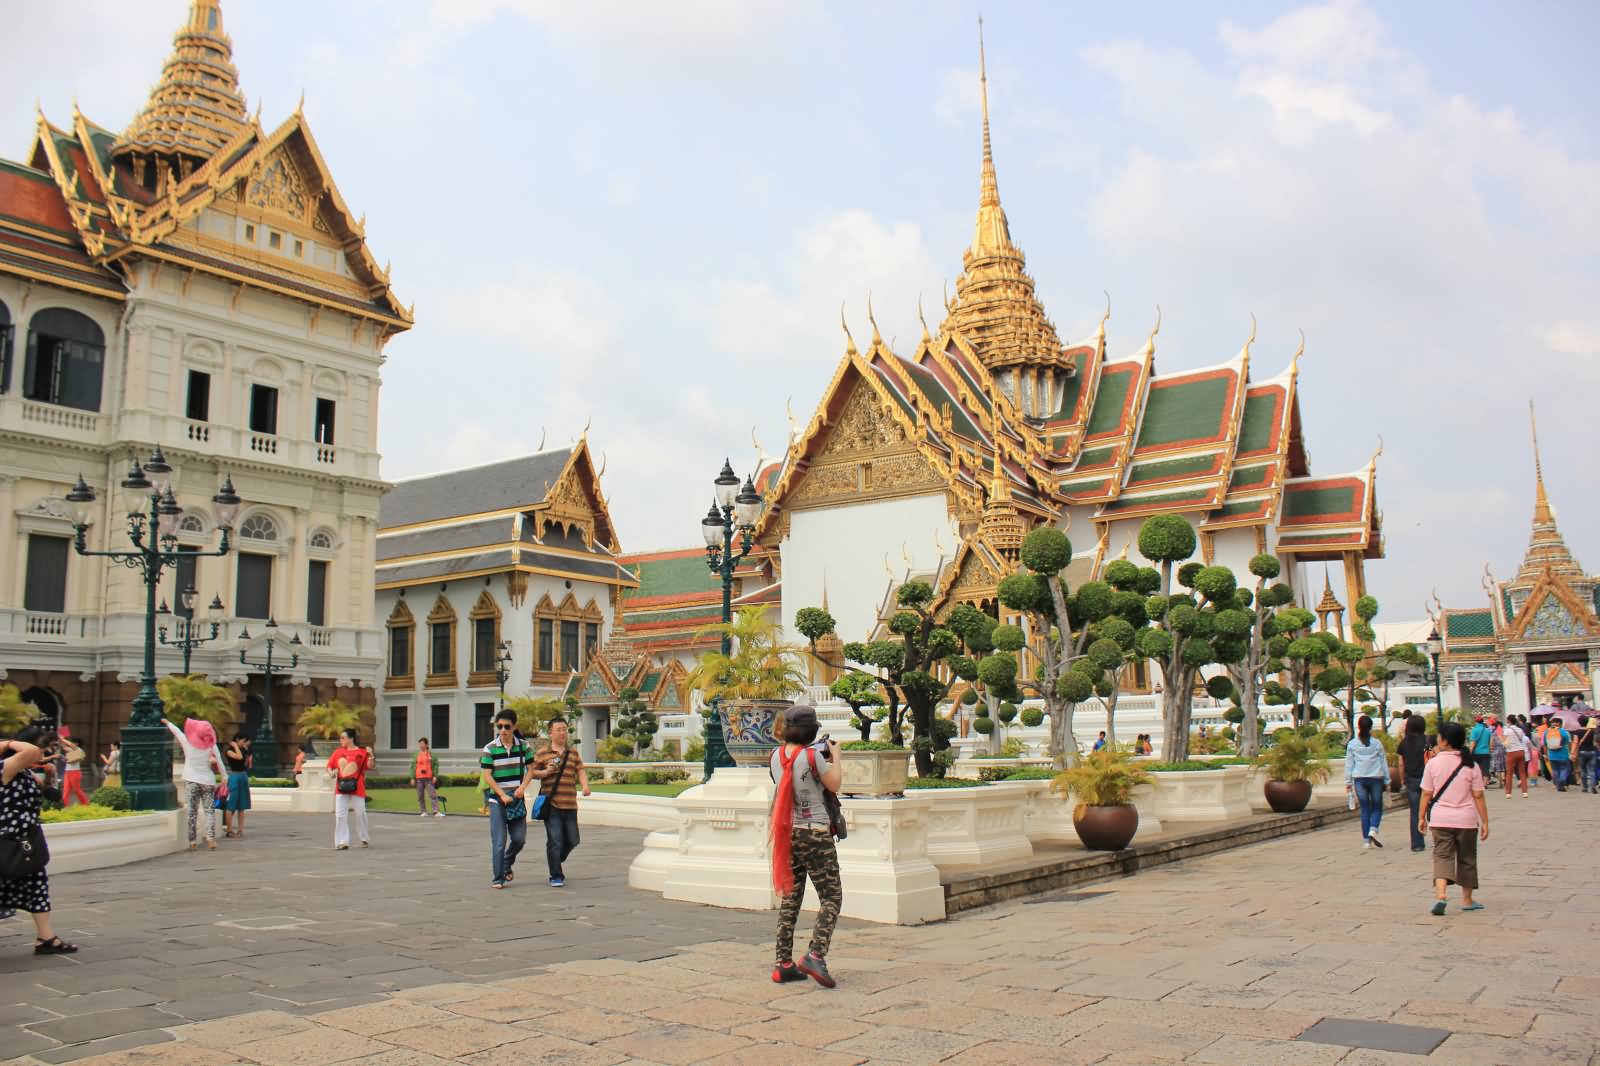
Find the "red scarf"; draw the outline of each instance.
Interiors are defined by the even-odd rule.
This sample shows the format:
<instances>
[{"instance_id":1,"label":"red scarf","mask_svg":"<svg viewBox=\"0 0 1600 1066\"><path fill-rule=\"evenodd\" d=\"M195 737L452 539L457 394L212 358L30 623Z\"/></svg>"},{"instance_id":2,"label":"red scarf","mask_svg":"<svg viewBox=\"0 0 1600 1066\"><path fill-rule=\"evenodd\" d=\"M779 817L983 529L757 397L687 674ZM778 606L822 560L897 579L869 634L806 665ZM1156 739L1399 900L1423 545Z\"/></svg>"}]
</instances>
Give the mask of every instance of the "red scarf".
<instances>
[{"instance_id":1,"label":"red scarf","mask_svg":"<svg viewBox=\"0 0 1600 1066\"><path fill-rule=\"evenodd\" d=\"M791 836L793 828L794 794L793 765L804 748L798 748L791 754L779 751L782 774L774 797L772 813L769 819L770 848L774 889L783 897L794 891L794 880L791 865Z\"/></svg>"}]
</instances>

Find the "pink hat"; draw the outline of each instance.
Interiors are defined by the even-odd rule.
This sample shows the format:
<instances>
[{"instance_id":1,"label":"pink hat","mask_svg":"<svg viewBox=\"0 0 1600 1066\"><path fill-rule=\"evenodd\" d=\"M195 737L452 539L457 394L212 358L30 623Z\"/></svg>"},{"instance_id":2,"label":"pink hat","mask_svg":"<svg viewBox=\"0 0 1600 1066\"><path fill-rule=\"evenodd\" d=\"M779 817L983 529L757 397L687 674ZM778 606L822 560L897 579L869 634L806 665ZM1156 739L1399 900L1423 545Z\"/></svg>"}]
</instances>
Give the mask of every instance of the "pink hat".
<instances>
[{"instance_id":1,"label":"pink hat","mask_svg":"<svg viewBox=\"0 0 1600 1066\"><path fill-rule=\"evenodd\" d=\"M216 744L216 737L215 732L211 724L201 719L189 718L184 721L184 733L189 743L193 746L199 748L210 748Z\"/></svg>"}]
</instances>

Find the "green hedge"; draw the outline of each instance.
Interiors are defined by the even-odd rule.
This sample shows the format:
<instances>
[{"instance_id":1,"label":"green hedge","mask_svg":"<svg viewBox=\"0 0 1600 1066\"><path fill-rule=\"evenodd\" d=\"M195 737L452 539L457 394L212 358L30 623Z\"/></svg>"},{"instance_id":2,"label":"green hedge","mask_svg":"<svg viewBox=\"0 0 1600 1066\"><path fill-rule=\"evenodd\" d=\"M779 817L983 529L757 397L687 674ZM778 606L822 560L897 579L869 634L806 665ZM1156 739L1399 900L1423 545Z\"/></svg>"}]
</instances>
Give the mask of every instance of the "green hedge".
<instances>
[{"instance_id":1,"label":"green hedge","mask_svg":"<svg viewBox=\"0 0 1600 1066\"><path fill-rule=\"evenodd\" d=\"M635 785L665 785L689 780L690 775L686 771L674 769L650 769L629 772L608 778L608 782Z\"/></svg>"},{"instance_id":2,"label":"green hedge","mask_svg":"<svg viewBox=\"0 0 1600 1066\"><path fill-rule=\"evenodd\" d=\"M389 775L369 775L365 778L368 789L410 788L412 779L407 775L403 776ZM481 778L479 773L440 774L435 781L436 787L470 787L479 785Z\"/></svg>"},{"instance_id":3,"label":"green hedge","mask_svg":"<svg viewBox=\"0 0 1600 1066\"><path fill-rule=\"evenodd\" d=\"M1055 769L1046 767L1028 767L1020 769L1011 770L1005 780L1015 781L1024 780L1052 780L1061 772Z\"/></svg>"},{"instance_id":4,"label":"green hedge","mask_svg":"<svg viewBox=\"0 0 1600 1066\"><path fill-rule=\"evenodd\" d=\"M64 809L47 809L42 811L39 817L42 824L70 823L135 815L148 812L128 810L119 810L104 806L92 804L79 805Z\"/></svg>"},{"instance_id":5,"label":"green hedge","mask_svg":"<svg viewBox=\"0 0 1600 1066\"><path fill-rule=\"evenodd\" d=\"M911 777L907 782L906 789L929 789L971 787L979 787L990 782L951 778Z\"/></svg>"},{"instance_id":6,"label":"green hedge","mask_svg":"<svg viewBox=\"0 0 1600 1066\"><path fill-rule=\"evenodd\" d=\"M126 789L114 786L102 786L94 791L89 798L90 805L103 807L114 810L125 811L132 809L132 796Z\"/></svg>"},{"instance_id":7,"label":"green hedge","mask_svg":"<svg viewBox=\"0 0 1600 1066\"><path fill-rule=\"evenodd\" d=\"M1141 765L1141 769L1151 772L1183 772L1220 770L1230 764L1224 760L1187 760L1176 762L1163 762Z\"/></svg>"},{"instance_id":8,"label":"green hedge","mask_svg":"<svg viewBox=\"0 0 1600 1066\"><path fill-rule=\"evenodd\" d=\"M887 751L904 752L908 751L903 746L881 741L863 741L858 740L846 742L840 745L842 751Z\"/></svg>"},{"instance_id":9,"label":"green hedge","mask_svg":"<svg viewBox=\"0 0 1600 1066\"><path fill-rule=\"evenodd\" d=\"M251 778L250 785L254 788L296 788L297 784L296 780L285 778Z\"/></svg>"}]
</instances>

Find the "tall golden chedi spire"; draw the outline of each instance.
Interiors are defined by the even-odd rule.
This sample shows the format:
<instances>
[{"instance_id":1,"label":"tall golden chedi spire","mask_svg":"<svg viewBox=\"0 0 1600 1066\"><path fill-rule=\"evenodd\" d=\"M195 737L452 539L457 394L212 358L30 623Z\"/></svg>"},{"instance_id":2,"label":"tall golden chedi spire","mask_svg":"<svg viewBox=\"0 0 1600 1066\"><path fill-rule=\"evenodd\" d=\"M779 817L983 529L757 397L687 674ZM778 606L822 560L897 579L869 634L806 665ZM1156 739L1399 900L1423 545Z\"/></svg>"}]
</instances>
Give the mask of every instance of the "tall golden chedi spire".
<instances>
[{"instance_id":1,"label":"tall golden chedi spire","mask_svg":"<svg viewBox=\"0 0 1600 1066\"><path fill-rule=\"evenodd\" d=\"M1027 272L1024 254L1011 240L1007 218L1001 203L992 151L988 107L986 67L980 18L980 81L982 105L982 153L980 199L972 245L963 254L963 272L956 282L956 297L940 330L945 334L960 333L971 344L1007 395L1029 416L1043 418L1053 413L1072 362L1063 355L1061 342L1035 294L1035 282Z\"/></svg>"},{"instance_id":2,"label":"tall golden chedi spire","mask_svg":"<svg viewBox=\"0 0 1600 1066\"><path fill-rule=\"evenodd\" d=\"M174 48L147 103L112 149L113 156L130 157L141 185L160 195L168 179L182 180L250 126L245 99L238 85L238 72L233 64L231 39L224 32L219 0L192 0L188 17L174 38Z\"/></svg>"},{"instance_id":3,"label":"tall golden chedi spire","mask_svg":"<svg viewBox=\"0 0 1600 1066\"><path fill-rule=\"evenodd\" d=\"M1534 407L1530 399L1530 415L1535 471L1535 502L1532 532L1528 549L1518 575L1518 580L1531 580L1547 569L1558 575L1579 578L1588 576L1566 545L1557 527L1554 510L1549 501L1542 475Z\"/></svg>"}]
</instances>

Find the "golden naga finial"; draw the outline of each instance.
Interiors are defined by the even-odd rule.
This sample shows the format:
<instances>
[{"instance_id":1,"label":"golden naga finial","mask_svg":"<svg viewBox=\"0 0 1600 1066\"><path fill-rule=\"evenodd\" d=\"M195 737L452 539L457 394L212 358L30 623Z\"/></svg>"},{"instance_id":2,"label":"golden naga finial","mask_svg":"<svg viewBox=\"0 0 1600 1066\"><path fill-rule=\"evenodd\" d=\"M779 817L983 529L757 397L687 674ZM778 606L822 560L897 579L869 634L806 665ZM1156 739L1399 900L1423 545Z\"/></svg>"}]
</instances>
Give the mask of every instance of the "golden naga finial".
<instances>
[{"instance_id":1,"label":"golden naga finial","mask_svg":"<svg viewBox=\"0 0 1600 1066\"><path fill-rule=\"evenodd\" d=\"M596 479L602 478L606 471L608 464L608 454L603 450L602 457L602 463L600 468L596 475Z\"/></svg>"},{"instance_id":2,"label":"golden naga finial","mask_svg":"<svg viewBox=\"0 0 1600 1066\"><path fill-rule=\"evenodd\" d=\"M902 541L902 562L906 565L908 574L913 566L913 563L908 550L908 541Z\"/></svg>"},{"instance_id":3,"label":"golden naga finial","mask_svg":"<svg viewBox=\"0 0 1600 1066\"><path fill-rule=\"evenodd\" d=\"M1153 355L1155 348L1155 339L1159 332L1162 322L1162 313L1160 305L1156 304L1156 311L1157 313L1155 323L1147 339L1147 342L1141 354L1147 357Z\"/></svg>"},{"instance_id":4,"label":"golden naga finial","mask_svg":"<svg viewBox=\"0 0 1600 1066\"><path fill-rule=\"evenodd\" d=\"M840 317L841 326L847 338L847 354L854 355L859 354L855 343L845 317L845 303L842 301Z\"/></svg>"},{"instance_id":5,"label":"golden naga finial","mask_svg":"<svg viewBox=\"0 0 1600 1066\"><path fill-rule=\"evenodd\" d=\"M303 117L303 112L305 100L305 91L303 86L300 91L299 99L295 111L295 115Z\"/></svg>"},{"instance_id":6,"label":"golden naga finial","mask_svg":"<svg viewBox=\"0 0 1600 1066\"><path fill-rule=\"evenodd\" d=\"M800 434L800 429L796 419L792 410L792 396L786 398L785 408L789 430L789 438L791 445Z\"/></svg>"},{"instance_id":7,"label":"golden naga finial","mask_svg":"<svg viewBox=\"0 0 1600 1066\"><path fill-rule=\"evenodd\" d=\"M1291 374L1297 375L1298 371L1298 363L1305 350L1305 335L1303 329L1298 330L1300 339L1299 344L1291 360Z\"/></svg>"},{"instance_id":8,"label":"golden naga finial","mask_svg":"<svg viewBox=\"0 0 1600 1066\"><path fill-rule=\"evenodd\" d=\"M1383 454L1384 446L1384 441L1381 432L1378 436L1378 443L1375 451L1369 460L1368 467L1369 471L1374 469L1378 458Z\"/></svg>"},{"instance_id":9,"label":"golden naga finial","mask_svg":"<svg viewBox=\"0 0 1600 1066\"><path fill-rule=\"evenodd\" d=\"M924 316L922 296L919 291L917 302L918 319L921 325L922 333L922 341L925 343L931 342L931 338L928 326Z\"/></svg>"},{"instance_id":10,"label":"golden naga finial","mask_svg":"<svg viewBox=\"0 0 1600 1066\"><path fill-rule=\"evenodd\" d=\"M547 431L546 427L541 426L541 438L534 452L542 452L544 449L546 441Z\"/></svg>"},{"instance_id":11,"label":"golden naga finial","mask_svg":"<svg viewBox=\"0 0 1600 1066\"><path fill-rule=\"evenodd\" d=\"M889 554L885 552L883 560L885 572L891 582L895 581L895 575L890 564L889 558Z\"/></svg>"},{"instance_id":12,"label":"golden naga finial","mask_svg":"<svg viewBox=\"0 0 1600 1066\"><path fill-rule=\"evenodd\" d=\"M867 313L872 329L872 333L873 343L875 347L882 345L882 340L878 326L875 320L871 292L869 291L867 302Z\"/></svg>"},{"instance_id":13,"label":"golden naga finial","mask_svg":"<svg viewBox=\"0 0 1600 1066\"><path fill-rule=\"evenodd\" d=\"M588 417L579 439L581 441L586 442L588 432L592 426L592 411Z\"/></svg>"},{"instance_id":14,"label":"golden naga finial","mask_svg":"<svg viewBox=\"0 0 1600 1066\"><path fill-rule=\"evenodd\" d=\"M1256 317L1252 311L1249 315L1251 322L1251 330L1249 336L1244 344L1240 354L1244 358L1248 361L1251 346L1257 338L1257 322Z\"/></svg>"},{"instance_id":15,"label":"golden naga finial","mask_svg":"<svg viewBox=\"0 0 1600 1066\"><path fill-rule=\"evenodd\" d=\"M947 314L954 313L949 294L949 286L948 279L944 279L942 283L943 289L943 303Z\"/></svg>"},{"instance_id":16,"label":"golden naga finial","mask_svg":"<svg viewBox=\"0 0 1600 1066\"><path fill-rule=\"evenodd\" d=\"M1097 337L1103 349L1106 334L1106 325L1111 313L1111 299L1107 290L1103 290L1106 300L1106 307L1098 326Z\"/></svg>"}]
</instances>

